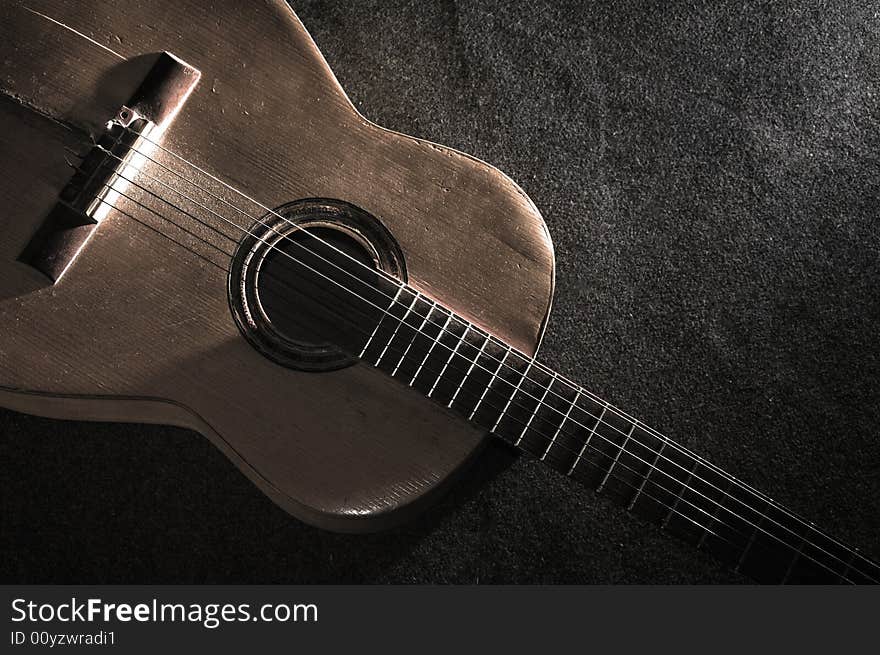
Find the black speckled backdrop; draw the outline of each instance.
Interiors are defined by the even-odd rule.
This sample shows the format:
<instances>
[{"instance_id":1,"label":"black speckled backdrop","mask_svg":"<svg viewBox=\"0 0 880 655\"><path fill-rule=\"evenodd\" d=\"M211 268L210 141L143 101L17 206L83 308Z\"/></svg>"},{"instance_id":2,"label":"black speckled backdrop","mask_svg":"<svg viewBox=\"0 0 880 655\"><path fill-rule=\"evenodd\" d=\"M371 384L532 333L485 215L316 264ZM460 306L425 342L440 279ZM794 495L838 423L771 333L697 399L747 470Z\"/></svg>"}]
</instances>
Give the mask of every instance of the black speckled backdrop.
<instances>
[{"instance_id":1,"label":"black speckled backdrop","mask_svg":"<svg viewBox=\"0 0 880 655\"><path fill-rule=\"evenodd\" d=\"M544 214L557 250L557 292L542 354L548 362L863 550L880 557L880 342L880 226L877 219L880 184L880 4L844 2L443 2L365 1L352 3L302 0L293 4L359 110L382 125L462 149L497 165L520 183ZM340 536L306 527L271 504L206 441L187 431L152 427L65 423L0 412L0 579L4 582L112 583L437 582L472 583L738 583L741 578L544 467L494 447L436 508L403 529L371 536Z\"/></svg>"}]
</instances>

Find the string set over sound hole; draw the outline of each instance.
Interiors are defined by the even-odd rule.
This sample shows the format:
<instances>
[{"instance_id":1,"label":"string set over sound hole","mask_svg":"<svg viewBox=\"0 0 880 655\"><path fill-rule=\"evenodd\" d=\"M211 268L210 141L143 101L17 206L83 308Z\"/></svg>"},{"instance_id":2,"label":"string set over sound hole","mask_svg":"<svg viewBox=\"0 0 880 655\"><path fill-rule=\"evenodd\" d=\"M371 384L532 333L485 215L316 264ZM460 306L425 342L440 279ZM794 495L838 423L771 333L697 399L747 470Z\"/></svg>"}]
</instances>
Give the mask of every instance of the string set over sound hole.
<instances>
[{"instance_id":1,"label":"string set over sound hole","mask_svg":"<svg viewBox=\"0 0 880 655\"><path fill-rule=\"evenodd\" d=\"M242 333L258 351L284 366L307 371L334 370L353 364L372 327L380 320L390 289L386 277L379 274L377 269L405 282L405 266L400 248L385 227L373 216L349 203L331 199L304 199L280 207L253 225L237 248L230 271L229 294L232 313Z\"/></svg>"}]
</instances>

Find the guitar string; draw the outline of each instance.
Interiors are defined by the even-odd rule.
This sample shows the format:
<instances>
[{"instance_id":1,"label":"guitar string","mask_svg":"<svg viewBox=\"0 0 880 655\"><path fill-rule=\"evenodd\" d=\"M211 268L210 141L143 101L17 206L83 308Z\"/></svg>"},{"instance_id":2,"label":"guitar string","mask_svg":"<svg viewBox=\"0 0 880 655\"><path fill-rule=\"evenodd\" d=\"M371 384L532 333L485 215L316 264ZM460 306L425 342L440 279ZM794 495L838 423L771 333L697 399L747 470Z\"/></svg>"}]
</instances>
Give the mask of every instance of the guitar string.
<instances>
[{"instance_id":1,"label":"guitar string","mask_svg":"<svg viewBox=\"0 0 880 655\"><path fill-rule=\"evenodd\" d=\"M739 481L733 476L708 462L704 459L645 425L640 421L629 416L599 398L587 390L546 368L533 358L529 358L507 344L496 339L499 345L509 349L526 362L534 363L552 377L559 380L575 391L581 392L585 395L602 404L605 409L609 410L628 421L651 436L655 437L669 446L696 460L702 465L720 475L729 483L733 483L762 501L769 507L771 506L801 524L801 529L805 528L830 541L869 564L874 564L856 550L842 543L819 530L814 526L760 492ZM663 446L659 451L655 451L637 438L632 441L643 447L653 454L659 453L659 457L679 468L690 476L704 483L718 491L724 496L732 498L749 510L755 512L791 534L797 539L822 550L842 563L843 559L833 556L824 549L797 532L773 519L764 512L758 512L743 501L713 483L698 476L693 476L692 472L668 457L662 454ZM263 222L249 215L238 207L217 196L207 189L195 183L141 151L132 148L146 159L156 164L181 179L192 187L204 192L236 210L261 225L266 226ZM200 168L146 137L142 137L147 141L155 145L164 151L225 186L237 194L249 200L256 205L266 208L236 189L221 181ZM360 266L366 266L347 254L339 250L305 228L299 227L297 229L343 255ZM176 189L158 181L162 184L191 202L198 205L230 223L230 221L216 212ZM404 284L393 278L387 278L400 290L405 288L412 293L423 298L428 302L433 302L415 289ZM580 407L577 408L585 414L605 425L622 435L626 436L626 433L607 422ZM352 274L324 257L317 256L351 276ZM453 313L452 317L464 326L472 326ZM488 340L494 338L473 325L474 332L481 332ZM287 218L271 210L267 211L281 218L286 222L292 224ZM376 305L376 308L390 316L395 320L401 320ZM494 376L496 375L475 361L475 365ZM571 418L571 421L588 431L588 427ZM564 397L550 389L550 393L566 402ZM551 410L561 415L563 413L552 406L544 404ZM505 367L519 375L519 371L502 362ZM538 402L542 402L533 395L527 392L522 392ZM497 362L500 361L493 356L487 355L487 359ZM380 294L393 301L391 297L379 290ZM532 383L539 384L534 380L525 376ZM129 128L125 128L136 135L141 136ZM335 281L329 280L339 286L344 286ZM427 319L416 312L417 317ZM107 153L118 159L114 153ZM306 249L301 243L296 245ZM455 335L449 330L443 330L449 333ZM355 277L358 282L364 282ZM283 238L284 236L273 230ZM352 293L357 296L355 292L348 290ZM392 302L391 308L396 304ZM242 228L236 224L239 230ZM367 267L371 271L375 270Z\"/></svg>"},{"instance_id":2,"label":"guitar string","mask_svg":"<svg viewBox=\"0 0 880 655\"><path fill-rule=\"evenodd\" d=\"M736 477L645 424L608 403L593 393L554 371L537 361L535 357L529 357L519 351L459 317L453 314L453 318L463 327L472 329L512 352L531 368L535 367L547 375L559 380L572 391L582 394L605 409L625 420L636 425L640 429L677 451L697 460L701 465L719 475L729 484L733 484L800 524L801 528L813 531L872 565L871 560L852 548L818 529L810 522L800 517L765 494L740 481ZM147 141L192 169L201 173L263 210L290 223L288 219L174 152L147 137L142 137ZM151 161L164 168L194 188L199 189L234 209L251 220L256 220L263 226L263 222L254 218L238 207L215 195L211 191L173 171L151 157L144 155ZM428 302L434 302L410 286L401 284L396 278L385 276L386 280L400 288L405 287L411 292L424 298ZM730 496L728 491L700 478L723 495ZM803 537L774 520L769 520L790 532L798 539ZM663 459L669 461L686 473L691 472L662 454ZM551 389L550 394L566 402L564 397ZM520 373L504 362L500 362L502 366L518 374ZM751 509L746 503L737 498L733 497L741 506ZM585 413L593 419L601 419L593 414L579 407ZM614 430L624 436L624 432L605 422ZM445 331L445 326L432 322L436 326ZM322 241L316 234L308 233L313 238ZM494 356L488 356L491 361L499 362ZM346 253L339 251L345 257L352 258ZM636 444L645 445L636 439ZM325 244L337 251L331 244ZM486 370L483 366L477 364L481 369ZM363 266L362 262L355 262L359 265ZM536 400L532 394L526 394ZM135 134L139 133L127 128ZM585 425L579 424L586 430Z\"/></svg>"},{"instance_id":3,"label":"guitar string","mask_svg":"<svg viewBox=\"0 0 880 655\"><path fill-rule=\"evenodd\" d=\"M105 183L104 187L115 190L120 196L124 197L134 204L148 211L196 239L227 257L231 257L231 254L200 236L177 223L173 221L163 214L158 212L153 208L115 188L110 184ZM228 274L230 271L223 266L199 253L188 246L176 240L165 232L163 232L155 227L146 223L104 199L100 199L100 201L127 217L163 237L168 239L177 245L184 248L202 260ZM737 544L719 535L697 521L677 510L672 506L664 503L643 490L639 492L639 488L629 483L622 477L615 475L614 479L621 482L631 489L635 490L641 494L654 501L660 506L673 512L681 516L686 520L694 524L699 528L732 545L737 547ZM597 464L579 455L578 460L597 469L603 473L606 471ZM207 226L207 224L197 217L174 205L175 209L203 225ZM744 537L746 534L736 531L733 527L726 524L722 521L715 521L731 529L734 533ZM476 394L465 389L462 393L471 397L472 399L476 397ZM400 347L391 345L390 349L400 354L401 351ZM597 453L611 459L610 455L594 448ZM436 372L436 369L426 366L425 370L431 373ZM523 426L523 422L515 417L508 417ZM153 195L150 191L141 186L136 183L132 183L136 186ZM509 444L509 440L499 434L497 437ZM491 409L499 409L496 405L486 404ZM368 331L364 329L358 329L362 334L367 335ZM571 454L577 454L570 449L562 449ZM662 489L655 481L649 481L655 486ZM633 473L637 473L635 470L622 465ZM704 510L697 509L708 515ZM117 177L127 178L116 174ZM290 289L290 285L284 284ZM164 201L161 197L157 199ZM574 475L570 476L577 479ZM833 570L829 569L833 574Z\"/></svg>"},{"instance_id":4,"label":"guitar string","mask_svg":"<svg viewBox=\"0 0 880 655\"><path fill-rule=\"evenodd\" d=\"M699 461L708 468L715 469L717 473L730 482L732 482L749 492L759 497L763 497L765 501L775 506L784 513L790 516L800 523L805 523L804 521L782 506L776 503L757 490L752 489L742 483L733 476L712 464L693 454L693 457ZM630 417L626 420L633 420L635 425L640 425L643 430L648 433L656 432L655 436L669 446L682 452L691 455L685 448L638 421ZM580 394L582 390L589 397L595 397L598 401L597 397L586 389L582 389L562 376L557 375L551 371L555 379L560 379L566 384L574 388ZM610 408L615 413L623 418L627 418L621 411L611 406L607 403L603 403L606 409ZM830 539L839 545L849 550L847 546L838 542L832 538ZM539 368L543 368L543 364L537 363ZM526 357L520 354L521 359ZM861 556L857 551L856 555ZM251 200L257 205L256 201Z\"/></svg>"},{"instance_id":5,"label":"guitar string","mask_svg":"<svg viewBox=\"0 0 880 655\"><path fill-rule=\"evenodd\" d=\"M682 485L683 489L681 490L684 491L684 488L688 488L692 491L694 491L705 498L708 501L716 506L716 508L712 515L709 515L709 513L694 505L685 499L679 499L684 501L688 504L694 507L694 508L710 517L710 519L716 521L729 528L735 533L742 536L746 536L731 526L727 524L722 521L718 521L717 517L714 515L718 508L719 508L755 528L756 533L759 531L763 532L775 540L778 541L788 548L792 548L794 550L792 546L775 535L773 535L766 531L760 528L755 524L741 516L738 515L714 500L704 496L704 495L689 487L688 487L687 483L683 483L672 475L661 469L656 469L656 464L650 464L646 461L631 453L630 454L634 457L643 463L648 464L651 469L656 470L664 474L668 477L677 483ZM173 203L171 203L165 199L133 181L117 172L117 177L121 177L121 178L134 185L157 198L159 200L168 204L178 211L192 218L201 224L207 226L205 222L199 219L189 212L184 210ZM142 206L150 211L151 211L161 218L165 219L165 217L139 202L124 194L120 192L116 189L113 190L119 193L124 196L133 202ZM828 569L830 571L835 575L842 578L842 579L846 579L845 576L841 576L835 571L829 567L817 561L810 557L806 557L814 561L821 566ZM619 445L610 440L605 437L600 433L598 433L600 437L617 448ZM611 459L610 455L607 454L595 448L591 449L606 457ZM670 507L670 506L663 503L656 499L653 499L659 504L665 508L675 509ZM637 475L642 475L638 472L624 464L623 466ZM647 450L653 454L659 454L659 451L653 451L651 448L645 447ZM711 530L706 529L703 525L697 524L702 529L706 530L706 532L711 532ZM839 559L841 558L837 558L829 553L826 552L826 554L833 558L837 559L842 562L844 561ZM576 463L584 459L578 454L576 461ZM520 425L524 425L527 427L529 426L521 421L517 420ZM825 551L820 547L814 544L810 544L818 549ZM298 264L308 266L297 260L293 260ZM246 232L247 231L236 224L238 229ZM216 248L228 256L230 256L229 253L225 253L222 249ZM564 449L573 454L575 452L570 449ZM657 483L652 481L655 486L662 489ZM542 420L543 422L548 423L542 416L539 420ZM510 385L510 383L502 378L501 379L502 381ZM616 460L612 464L612 468L617 464ZM229 240L233 241L221 233L220 234ZM396 316L390 315L396 320L398 320ZM211 228L213 231L217 232L217 229ZM538 412L538 407L536 407L534 411ZM215 248L217 247L212 244L208 244ZM296 245L302 247L302 245L297 243ZM690 517L685 517L686 519L691 520ZM120 159L114 155L113 155L116 159ZM142 174L149 177L147 174L143 173ZM762 514L759 512L754 512L757 514ZM526 408L520 405L523 409L527 409ZM552 409L554 409L550 406L546 406ZM541 435L545 438L546 438L546 435ZM400 349L394 348L395 351ZM637 491L636 498L638 495L638 489ZM458 369L460 373L462 369ZM681 514L679 511L675 513ZM799 539L803 539L802 538L798 536ZM514 417L507 417L510 418L516 418ZM498 409L495 406L494 409ZM627 485L631 487L633 485ZM322 275L322 277L327 277ZM583 461L588 461L587 459ZM618 475L614 477L619 477Z\"/></svg>"},{"instance_id":6,"label":"guitar string","mask_svg":"<svg viewBox=\"0 0 880 655\"><path fill-rule=\"evenodd\" d=\"M705 467L708 464L707 468L718 469L715 471L724 478L745 489L745 490L758 496L764 496L761 493L749 488L734 477L712 464L703 460L698 456L694 455L694 459L702 462ZM596 396L586 389L582 389L577 385L567 380L562 376L557 375L550 370L555 379L560 379L566 384L577 390L579 394L583 391L588 397ZM678 450L686 454L689 454L686 449L675 442L665 437L659 433L656 433L656 437L663 441L664 445L668 444L673 448ZM772 504L799 522L804 523L801 519L782 506L765 497L766 501ZM641 425L643 430L650 434L655 431L639 421L635 421L632 425ZM625 418L624 414L615 408L611 407L608 403L604 403L605 409L609 408L623 418ZM849 550L849 548L838 542L838 544ZM545 368L539 362L538 368ZM520 354L520 358L526 358L524 355ZM860 556L856 550L855 554ZM534 358L531 359L534 363ZM241 195L245 195L238 192ZM833 539L831 541L837 541Z\"/></svg>"},{"instance_id":7,"label":"guitar string","mask_svg":"<svg viewBox=\"0 0 880 655\"><path fill-rule=\"evenodd\" d=\"M548 369L534 358L530 360L529 367L536 364L539 369L544 369L545 374L551 374L555 380L560 380L580 395L584 395L603 405L605 409L609 409L614 413L638 426L644 431L658 438L666 444L677 450L698 460L705 467L713 470L727 480L739 486L750 493L754 494L796 520L797 521L806 524L806 522L762 493L746 485L727 472L704 459L668 438L651 428L607 403L588 390L581 387L563 376L559 375ZM149 142L155 145L189 165L201 171L201 169L189 162L145 136L138 133L134 132ZM246 198L258 206L262 206L261 204L247 196L243 193L204 171L202 171L204 173L232 190L236 193ZM527 356L512 348L507 344L502 344L508 347L508 352L514 351L521 359L529 359ZM833 541L844 548L848 549L850 548L832 538L828 537ZM107 48L90 39L86 39L96 45L109 51ZM38 12L32 12L50 20L57 22L47 16L43 15ZM456 320L462 322L460 318L452 314ZM273 211L267 208L263 206L264 210ZM117 56L121 57L118 53L112 52ZM61 25L67 29L71 28ZM492 335L488 335L491 340ZM554 391L553 394L559 396ZM125 129L131 129L125 126ZM417 294L421 295L417 290Z\"/></svg>"},{"instance_id":8,"label":"guitar string","mask_svg":"<svg viewBox=\"0 0 880 655\"><path fill-rule=\"evenodd\" d=\"M572 391L586 396L606 410L635 425L640 429L677 451L697 460L701 465L719 475L729 484L734 484L795 521L802 527L820 534L832 542L848 551L855 552L857 556L871 564L870 560L848 546L815 528L811 523L800 517L765 494L740 481L736 477L645 424L608 403L592 392L558 374L539 362L534 357L530 358L508 344L496 339L453 313L452 318L467 329L472 329L512 352L531 368L535 367L546 375L559 380ZM248 201L268 212L288 222L286 218L179 155L145 136L144 139L191 168L202 173ZM165 166L151 157L147 156L150 161L167 170L194 188L201 190L250 219L264 225L259 219L255 219L245 211ZM417 296L421 296L429 303L433 301L408 285L402 284L397 280L386 276L387 281L399 288L406 288ZM664 455L660 457L670 462L689 475L690 471ZM714 484L700 478L702 482L707 482L711 487L725 495L730 495L727 491ZM445 331L446 327L416 313L417 317L422 318ZM579 407L579 409L592 418L609 425L594 414ZM551 388L548 393L566 402L566 399ZM520 374L508 364L502 360L501 366ZM493 362L500 362L497 358L488 354L486 358ZM610 425L610 427L625 437L624 432ZM744 507L751 509L746 503L734 497ZM786 528L800 540L800 535ZM348 254L334 249L344 256L350 258ZM392 296L386 295L388 299L394 304ZM309 235L321 242L320 237ZM533 394L526 394L537 401ZM486 370L483 366L477 364L481 369ZM644 445L640 441L636 440L637 444ZM538 384L533 380L527 378L531 382ZM584 424L579 426L587 429ZM347 270L345 274L352 275ZM782 526L772 519L775 524ZM361 262L356 262L362 266Z\"/></svg>"},{"instance_id":9,"label":"guitar string","mask_svg":"<svg viewBox=\"0 0 880 655\"><path fill-rule=\"evenodd\" d=\"M796 520L803 523L804 521L782 506L776 503L762 493L750 488L742 483L733 476L707 461L703 460L702 463L705 467L708 464L707 468L716 469L716 472L726 479L743 488L747 491L756 495L764 498L764 500L775 506L780 510L789 515ZM688 453L686 449L675 442L665 437L658 432L654 436L661 439L666 444L686 454L692 455L699 460L703 459L699 457L694 454ZM581 389L576 385L567 380L562 376L555 375L552 371L549 373L553 374L555 379L562 379L564 383L566 383L570 385L580 393ZM607 403L604 403L605 408L609 408L623 418L627 418L627 420L635 420L629 417L624 416L622 412L611 406ZM641 423L642 429L649 433L657 432ZM583 390L590 398L596 395L585 389ZM96 42L92 41L94 44L107 50L107 48L101 45ZM848 548L843 544L837 543L841 546ZM45 18L49 18L41 14L38 14ZM541 367L542 366L539 362L537 366ZM636 420L636 425L641 424ZM595 400L600 400L597 396ZM837 541L832 538L831 541ZM68 29L67 26L62 26ZM113 54L119 55L114 52ZM252 200L252 202L257 202Z\"/></svg>"},{"instance_id":10,"label":"guitar string","mask_svg":"<svg viewBox=\"0 0 880 655\"><path fill-rule=\"evenodd\" d=\"M776 537L772 535L770 536L772 536L777 540L784 544L785 545L789 547L791 547L790 544L788 544L782 540L777 537ZM728 511L727 508L721 508L724 509L726 511ZM159 198L161 200L165 200L160 197ZM664 473L666 472L664 471L660 471ZM190 216L192 216L191 213ZM396 347L395 350L397 350ZM751 524L750 521L749 524ZM830 567L829 570L831 570ZM154 195L156 194L151 194ZM697 509L699 509L698 507ZM852 554L854 554L853 552ZM810 559L812 559L811 557Z\"/></svg>"},{"instance_id":11,"label":"guitar string","mask_svg":"<svg viewBox=\"0 0 880 655\"><path fill-rule=\"evenodd\" d=\"M705 533L733 546L739 550L742 544L722 536L697 520L685 514L677 509L679 499L683 501L709 517L711 523L716 523L729 529L735 535L746 538L746 533L740 531L721 520L717 517L694 505L684 498L678 498L675 503L669 504L660 500L644 489L645 485L650 482L653 486L665 492L670 493L655 481L647 478L636 486L618 474L612 474L612 469L617 465L639 476L642 474L624 463L620 463L615 460L607 471L597 463L583 457L582 453L578 454L560 444L560 449L576 456L576 463L582 462L594 468L601 473L606 474L606 479L598 489L592 489L599 496L605 491L605 495L612 495L607 492L607 480L612 479L623 484L627 488L636 491L635 495L629 503L628 510L632 510L639 496L644 496L652 501L665 510L669 511L660 528L668 530L668 521L673 514L677 514L690 523L692 523ZM178 245L225 273L229 273L228 269L181 243L166 233L140 220L129 213L108 202L104 198L100 201L143 226ZM232 255L221 248L176 223L147 205L114 188L117 193L136 205L154 214L159 218L171 224L228 257ZM789 567L790 569L799 557L812 561L842 580L852 584L853 581L828 566L808 555L799 552ZM585 485L585 481L577 479L580 470L573 466L565 475ZM173 206L180 212L205 226L201 220L178 207ZM623 496L622 492L614 490L621 505L626 505L627 497ZM610 460L612 456L590 445L590 449ZM461 393L472 398L477 397L475 393L462 388ZM521 420L512 416L507 417L520 425L527 425ZM497 433L496 437L511 445L510 440ZM400 347L389 345L390 349L399 353ZM487 407L497 410L498 406L487 403ZM719 505L720 508L735 516L731 511ZM429 372L434 373L436 369L426 368ZM363 334L367 335L367 330L360 330ZM112 185L104 184L109 189ZM786 578L791 574L787 571ZM790 548L785 542L780 542Z\"/></svg>"},{"instance_id":12,"label":"guitar string","mask_svg":"<svg viewBox=\"0 0 880 655\"><path fill-rule=\"evenodd\" d=\"M679 468L688 473L690 477L695 478L702 481L711 487L716 489L718 491L724 496L733 498L744 507L756 513L760 516L769 520L786 531L795 536L795 538L801 541L805 544L809 543L811 545L824 552L835 559L842 562L844 561L840 558L835 556L829 553L823 548L814 543L803 535L804 534L799 534L787 526L782 525L782 524L766 515L766 513L757 511L750 507L744 502L734 496L731 495L726 491L717 486L712 483L702 479L700 476L693 476L692 472L677 463L673 460L669 460L669 458L661 455L662 459L669 461L674 465ZM843 544L841 544L832 538L827 535L825 535L811 525L809 525L802 519L793 515L791 512L782 508L785 514L793 517L797 521L802 524L803 527L806 527L816 533L817 535L822 536L831 541L836 543L846 550L850 555L857 556L862 559L869 564L873 564L868 559L863 556L861 556L858 552ZM656 454L660 451L655 451L641 442L637 439L633 439L633 442L640 445L653 454ZM212 213L229 222L226 218L221 216L212 210L202 205L196 201L192 201L198 204ZM620 434L624 434L623 432L605 421L598 421L607 425L614 430ZM381 311L390 316L395 320L401 320L396 317L388 313L388 312L377 306L373 305L374 306ZM582 412L595 419L597 418L589 412L578 406L578 407ZM172 187L168 187L183 197L189 198L186 194L182 194L179 190L175 189ZM667 444L674 445L674 443L664 437L660 436L659 439L666 442ZM746 488L746 490L760 498L761 494L758 493L754 490ZM705 466L705 460L697 456L694 456L694 458ZM646 426L639 421L633 422L638 426L644 429ZM573 422L585 429L588 429L585 425L581 424L577 421L573 419ZM477 363L479 367L493 375L490 371L481 365ZM550 410L562 414L560 412L551 406L549 406ZM538 400L531 394L524 392L524 394L529 396L536 400ZM726 474L725 478L729 480L733 477ZM183 179L192 185L198 187L184 178ZM449 349L449 347L444 344L440 344L445 348ZM297 243L297 246L304 248L302 244ZM778 505L771 502L767 505ZM507 344L502 344L504 347L508 347ZM330 280L340 286L336 281ZM646 430L645 431L650 435L650 431ZM414 289L412 293L417 293ZM241 227L236 225L239 230ZM506 383L508 381L501 379ZM686 452L682 449L678 449L684 452ZM511 370L515 370L508 366ZM563 376L558 376L559 379ZM328 262L332 265L334 263ZM149 159L153 160L145 155ZM516 371L518 375L520 373ZM583 390L586 394L586 390ZM114 155L114 157L119 158ZM666 473L665 471L662 472Z\"/></svg>"}]
</instances>

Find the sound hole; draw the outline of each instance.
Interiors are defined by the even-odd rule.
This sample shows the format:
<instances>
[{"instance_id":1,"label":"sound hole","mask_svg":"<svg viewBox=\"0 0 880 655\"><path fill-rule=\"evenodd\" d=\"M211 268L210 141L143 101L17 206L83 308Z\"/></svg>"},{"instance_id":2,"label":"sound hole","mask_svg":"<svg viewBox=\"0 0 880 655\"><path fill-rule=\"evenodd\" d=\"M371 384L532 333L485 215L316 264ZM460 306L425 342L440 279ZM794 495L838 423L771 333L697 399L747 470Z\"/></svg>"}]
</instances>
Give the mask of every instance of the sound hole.
<instances>
[{"instance_id":1,"label":"sound hole","mask_svg":"<svg viewBox=\"0 0 880 655\"><path fill-rule=\"evenodd\" d=\"M258 269L256 281L260 311L279 337L292 345L325 351L340 348L350 351L356 349L366 316L362 298L369 295L377 283L375 256L368 249L368 245L337 227L311 225L303 229L296 229L276 239L272 247L267 249Z\"/></svg>"},{"instance_id":2,"label":"sound hole","mask_svg":"<svg viewBox=\"0 0 880 655\"><path fill-rule=\"evenodd\" d=\"M389 303L394 288L378 269L405 281L402 254L390 234L375 218L351 204L329 199L309 199L285 205L254 226L240 244L234 257L229 280L230 305L241 332L261 353L283 365L303 370L331 370L352 364Z\"/></svg>"}]
</instances>

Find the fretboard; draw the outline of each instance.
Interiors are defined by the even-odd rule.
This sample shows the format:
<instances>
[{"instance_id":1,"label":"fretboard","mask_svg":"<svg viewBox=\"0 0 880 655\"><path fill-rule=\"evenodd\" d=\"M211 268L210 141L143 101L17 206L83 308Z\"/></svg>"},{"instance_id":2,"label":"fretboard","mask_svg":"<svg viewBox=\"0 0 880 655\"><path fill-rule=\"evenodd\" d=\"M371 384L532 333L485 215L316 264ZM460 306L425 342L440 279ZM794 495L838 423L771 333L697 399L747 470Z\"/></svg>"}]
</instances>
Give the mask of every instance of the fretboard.
<instances>
[{"instance_id":1,"label":"fretboard","mask_svg":"<svg viewBox=\"0 0 880 655\"><path fill-rule=\"evenodd\" d=\"M561 376L404 285L399 291L364 345L362 359L508 443L623 506L637 516L728 563L739 572L761 583L877 583L880 579L880 567L745 484Z\"/></svg>"}]
</instances>

